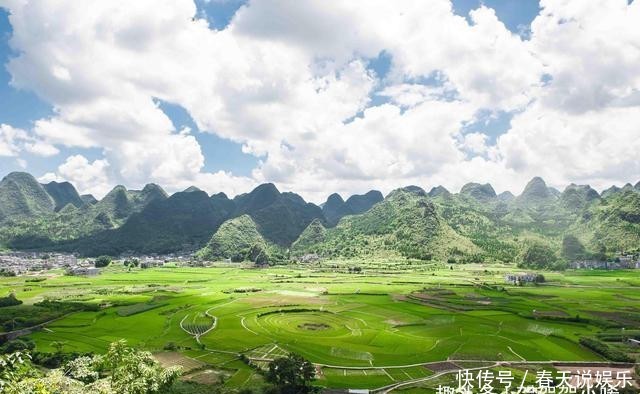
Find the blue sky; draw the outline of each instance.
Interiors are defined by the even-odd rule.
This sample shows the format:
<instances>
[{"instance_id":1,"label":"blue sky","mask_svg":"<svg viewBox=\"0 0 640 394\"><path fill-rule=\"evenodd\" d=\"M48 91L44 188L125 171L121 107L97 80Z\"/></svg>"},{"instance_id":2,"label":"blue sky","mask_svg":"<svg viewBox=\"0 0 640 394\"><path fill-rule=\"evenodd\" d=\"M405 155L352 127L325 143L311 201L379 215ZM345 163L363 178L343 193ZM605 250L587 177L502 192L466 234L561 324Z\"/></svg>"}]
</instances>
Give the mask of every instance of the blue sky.
<instances>
[{"instance_id":1,"label":"blue sky","mask_svg":"<svg viewBox=\"0 0 640 394\"><path fill-rule=\"evenodd\" d=\"M90 7L79 7L76 0L6 1L15 17L11 27L7 11L0 11L0 167L4 172L25 169L43 181L70 180L81 191L101 196L118 183L137 188L151 181L163 185L170 193L193 185L209 192L243 193L263 182L274 182L280 189L298 192L310 201L321 202L333 191L346 196L375 188L384 192L412 183L426 188L441 185L456 192L467 182L491 183L496 190L519 192L534 175L561 189L573 182L605 189L613 184L635 183L640 172L638 128L640 124L638 22L640 2L627 0L547 1L542 12L538 0L358 0L346 1L218 0L166 1L148 0L95 0ZM475 25L460 22L476 9ZM11 85L11 78L33 90L24 92ZM12 76L3 67L12 59ZM9 48L11 34L20 38ZM530 25L538 17L534 35Z\"/></svg>"},{"instance_id":2,"label":"blue sky","mask_svg":"<svg viewBox=\"0 0 640 394\"><path fill-rule=\"evenodd\" d=\"M259 159L251 155L242 153L240 144L225 140L208 133L200 133L188 114L183 108L163 102L161 107L172 120L176 128L190 127L201 146L205 159L205 170L210 171L224 170L232 172L236 175L250 175L252 169L256 167ZM53 108L47 103L39 98L32 92L16 89L10 85L11 77L3 66L0 70L0 122L28 130L36 120L53 115ZM496 13L509 29L517 33L521 32L527 27L538 12L538 0L484 0L483 4L495 9ZM212 29L223 29L230 21L235 13L247 1L241 0L196 0L200 15L207 19ZM101 149L79 149L61 148L61 153L55 156L45 158L27 153L21 156L27 163L26 170L38 175L53 170L69 155L80 153L92 161L101 156ZM476 123L467 125L466 129L470 131L481 131L487 133L492 141L499 135L508 129L511 115L507 113L500 113L498 117L484 117ZM9 40L12 30L6 10L0 9L0 63L5 64L11 56L15 55L9 46ZM390 58L383 52L379 57L370 61L369 67L382 77L389 70ZM479 0L454 0L454 12L464 16L481 4ZM0 166L4 172L22 169L15 158L0 157ZM374 95L372 105L380 104L381 100Z\"/></svg>"},{"instance_id":3,"label":"blue sky","mask_svg":"<svg viewBox=\"0 0 640 394\"><path fill-rule=\"evenodd\" d=\"M3 65L0 69L0 123L5 123L17 128L30 129L36 120L53 115L54 111L50 105L31 92L15 88L10 84L11 76L4 67L10 57L15 55L8 44L12 30L6 10L0 8L0 61ZM223 170L232 172L237 175L248 176L257 164L259 159L252 155L243 153L241 145L218 137L209 133L200 133L187 112L178 106L165 103L160 106L171 119L178 130L188 126L193 131L200 144L205 160L204 170L209 171ZM69 155L82 154L91 161L100 158L102 154L101 149L84 149L62 148L60 154L52 157L42 157L26 153L20 156L27 162L26 170L38 175L55 170ZM210 1L198 0L197 4L205 14L212 28L221 29L227 25L237 10L245 2L236 0ZM0 166L2 173L23 170L15 158L0 157Z\"/></svg>"}]
</instances>

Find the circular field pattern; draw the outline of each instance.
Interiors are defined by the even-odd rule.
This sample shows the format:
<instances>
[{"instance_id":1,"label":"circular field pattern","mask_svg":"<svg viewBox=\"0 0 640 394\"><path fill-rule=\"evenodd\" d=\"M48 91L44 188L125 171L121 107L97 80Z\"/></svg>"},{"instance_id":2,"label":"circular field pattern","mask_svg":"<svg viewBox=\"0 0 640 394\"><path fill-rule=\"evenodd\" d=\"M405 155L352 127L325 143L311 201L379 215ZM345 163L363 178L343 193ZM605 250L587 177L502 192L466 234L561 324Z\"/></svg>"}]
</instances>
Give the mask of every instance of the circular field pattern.
<instances>
[{"instance_id":1,"label":"circular field pattern","mask_svg":"<svg viewBox=\"0 0 640 394\"><path fill-rule=\"evenodd\" d=\"M357 335L361 332L361 322L355 319L339 314L326 311L279 311L265 313L256 317L256 324L262 329L274 336L311 336L315 338L332 338L347 337Z\"/></svg>"}]
</instances>

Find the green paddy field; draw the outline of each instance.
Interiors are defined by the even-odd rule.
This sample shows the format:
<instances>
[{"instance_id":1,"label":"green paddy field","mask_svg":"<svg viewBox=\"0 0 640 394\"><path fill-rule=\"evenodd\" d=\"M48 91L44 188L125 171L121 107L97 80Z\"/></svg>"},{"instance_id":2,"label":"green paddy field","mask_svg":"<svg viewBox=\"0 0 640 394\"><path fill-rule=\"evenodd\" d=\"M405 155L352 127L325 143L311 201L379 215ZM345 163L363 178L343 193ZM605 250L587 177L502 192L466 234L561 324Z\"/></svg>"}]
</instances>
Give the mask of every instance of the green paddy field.
<instances>
[{"instance_id":1,"label":"green paddy field","mask_svg":"<svg viewBox=\"0 0 640 394\"><path fill-rule=\"evenodd\" d=\"M604 338L610 347L634 354L621 340L623 334L640 330L640 275L633 271L589 271L545 272L546 284L515 286L504 283L504 274L519 271L510 266L420 264L404 261L355 261L349 260L310 266L291 266L260 269L225 263L209 268L191 268L175 266L129 271L121 266L110 267L96 277L75 277L54 273L41 274L42 282L28 281L30 277L0 278L0 293L14 292L25 304L12 308L12 313L30 313L33 304L46 299L99 304L99 310L67 314L28 336L36 342L38 351L54 352L61 342L67 352L103 352L111 342L123 338L133 345L155 352L163 364L183 364L187 378L223 381L228 387L249 387L261 379L256 370L272 359L290 352L299 353L317 365L320 386L339 388L375 388L435 375L444 360L462 365L491 365L498 362L600 361L604 358L578 343L581 337ZM350 274L347 267L362 266L362 273Z\"/></svg>"}]
</instances>

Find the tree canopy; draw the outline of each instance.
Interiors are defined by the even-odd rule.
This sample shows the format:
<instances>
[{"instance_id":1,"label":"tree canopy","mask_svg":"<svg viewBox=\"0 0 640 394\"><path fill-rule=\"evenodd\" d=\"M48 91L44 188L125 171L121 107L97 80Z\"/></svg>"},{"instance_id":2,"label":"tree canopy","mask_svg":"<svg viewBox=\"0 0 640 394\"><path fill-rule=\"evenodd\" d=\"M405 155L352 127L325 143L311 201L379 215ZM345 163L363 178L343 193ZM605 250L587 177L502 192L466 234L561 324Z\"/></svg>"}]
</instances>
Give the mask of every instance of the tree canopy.
<instances>
[{"instance_id":1,"label":"tree canopy","mask_svg":"<svg viewBox=\"0 0 640 394\"><path fill-rule=\"evenodd\" d=\"M33 393L44 394L57 393L80 394L98 393L103 394L148 394L165 393L176 381L180 374L180 368L164 368L147 352L137 350L126 345L125 341L118 341L111 344L106 355L82 356L70 361L62 368L52 370L46 373L41 372L32 364L28 354L18 352L8 355L0 355L0 392L10 394L29 394Z\"/></svg>"},{"instance_id":2,"label":"tree canopy","mask_svg":"<svg viewBox=\"0 0 640 394\"><path fill-rule=\"evenodd\" d=\"M311 386L315 376L315 370L314 366L300 355L292 353L285 357L278 358L270 362L268 366L268 370L266 374L266 380L274 385L280 394L303 394L313 392L315 387Z\"/></svg>"}]
</instances>

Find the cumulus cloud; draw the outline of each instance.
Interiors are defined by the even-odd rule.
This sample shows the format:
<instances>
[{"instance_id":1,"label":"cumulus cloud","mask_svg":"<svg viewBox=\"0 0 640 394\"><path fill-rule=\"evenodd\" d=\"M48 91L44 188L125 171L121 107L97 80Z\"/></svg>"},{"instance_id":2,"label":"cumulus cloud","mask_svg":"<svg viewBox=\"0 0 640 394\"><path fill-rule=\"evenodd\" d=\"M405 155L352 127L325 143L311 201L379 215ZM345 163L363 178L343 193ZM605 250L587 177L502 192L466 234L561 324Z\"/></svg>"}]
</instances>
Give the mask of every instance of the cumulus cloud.
<instances>
[{"instance_id":1,"label":"cumulus cloud","mask_svg":"<svg viewBox=\"0 0 640 394\"><path fill-rule=\"evenodd\" d=\"M559 108L564 111L579 114L612 106L639 106L640 76L637 69L640 62L640 31L637 27L640 20L640 5L636 0L630 4L627 0L604 0L584 2L572 2L564 0L541 0L542 12L533 22L531 45L537 55L545 65L545 70L551 77L550 83L540 94L542 102L549 108Z\"/></svg>"},{"instance_id":2,"label":"cumulus cloud","mask_svg":"<svg viewBox=\"0 0 640 394\"><path fill-rule=\"evenodd\" d=\"M0 156L18 156L21 152L26 151L35 155L46 157L52 156L58 154L59 150L54 146L34 136L27 131L4 124L0 124Z\"/></svg>"},{"instance_id":3,"label":"cumulus cloud","mask_svg":"<svg viewBox=\"0 0 640 394\"><path fill-rule=\"evenodd\" d=\"M5 124L0 124L0 156L17 156L21 149L19 145L20 141L26 137L26 132L22 131L24 130L17 129Z\"/></svg>"},{"instance_id":4,"label":"cumulus cloud","mask_svg":"<svg viewBox=\"0 0 640 394\"><path fill-rule=\"evenodd\" d=\"M76 187L84 193L90 193L96 196L104 196L109 190L108 174L109 164L107 160L101 159L95 160L91 162L85 157L81 155L71 155L58 168L57 173L47 173L40 179L50 181L54 180L59 181L64 180L72 182Z\"/></svg>"},{"instance_id":5,"label":"cumulus cloud","mask_svg":"<svg viewBox=\"0 0 640 394\"><path fill-rule=\"evenodd\" d=\"M557 187L574 180L604 185L638 174L638 160L628 153L636 148L640 94L639 3L622 0L597 0L586 2L543 0L528 39L509 31L489 7L481 6L466 18L454 14L450 1L373 0L347 2L256 0L240 8L228 28L211 30L191 0L20 1L4 0L14 32L9 44L20 54L7 64L15 86L35 91L55 107L55 116L37 120L28 134L33 140L15 146L16 135L0 134L0 154L17 156L22 150L52 155L57 146L103 149L104 157L93 162L72 155L53 175L75 178L82 188L100 194L118 182L136 188L147 182L158 182L172 191L193 184L209 191L242 192L262 181L274 181L283 189L295 190L318 202L333 190L347 194L375 187L386 191L412 182L424 186L439 184L455 189L470 180L493 182L498 190L520 190L528 176L543 175ZM204 170L205 159L196 135L177 129L157 104L157 99L182 106L200 129L243 144L243 152L262 158L250 177ZM482 132L464 134L463 128L481 112L516 112L511 128L492 145ZM389 72L378 76L367 65L383 51L391 60Z\"/></svg>"}]
</instances>

